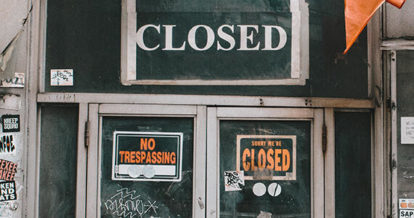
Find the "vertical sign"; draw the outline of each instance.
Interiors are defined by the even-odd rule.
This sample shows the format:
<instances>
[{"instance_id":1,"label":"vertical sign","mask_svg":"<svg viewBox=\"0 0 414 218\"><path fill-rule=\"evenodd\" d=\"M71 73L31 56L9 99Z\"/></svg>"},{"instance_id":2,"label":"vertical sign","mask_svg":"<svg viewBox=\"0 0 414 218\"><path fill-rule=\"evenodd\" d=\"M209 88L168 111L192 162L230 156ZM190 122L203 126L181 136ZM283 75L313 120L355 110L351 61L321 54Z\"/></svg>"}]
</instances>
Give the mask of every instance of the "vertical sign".
<instances>
[{"instance_id":1,"label":"vertical sign","mask_svg":"<svg viewBox=\"0 0 414 218\"><path fill-rule=\"evenodd\" d=\"M182 157L183 133L159 132L141 132L115 131L113 135L113 154L112 177L113 180L135 181L171 181L176 182L181 181L182 172Z\"/></svg>"},{"instance_id":2,"label":"vertical sign","mask_svg":"<svg viewBox=\"0 0 414 218\"><path fill-rule=\"evenodd\" d=\"M401 136L401 144L414 144L414 117L401 117L401 130L400 128Z\"/></svg>"}]
</instances>

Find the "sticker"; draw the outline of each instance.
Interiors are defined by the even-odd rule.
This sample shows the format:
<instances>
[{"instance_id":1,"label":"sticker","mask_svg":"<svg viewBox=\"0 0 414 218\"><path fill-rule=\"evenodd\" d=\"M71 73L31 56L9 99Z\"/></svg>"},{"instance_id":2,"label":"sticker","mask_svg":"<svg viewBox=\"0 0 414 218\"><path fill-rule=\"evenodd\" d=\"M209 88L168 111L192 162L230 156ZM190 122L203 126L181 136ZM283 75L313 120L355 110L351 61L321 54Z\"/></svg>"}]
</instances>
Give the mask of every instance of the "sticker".
<instances>
[{"instance_id":1,"label":"sticker","mask_svg":"<svg viewBox=\"0 0 414 218\"><path fill-rule=\"evenodd\" d=\"M135 181L181 181L182 167L182 155L183 133L149 132L115 131L113 135L113 153L112 180Z\"/></svg>"},{"instance_id":2,"label":"sticker","mask_svg":"<svg viewBox=\"0 0 414 218\"><path fill-rule=\"evenodd\" d=\"M399 208L402 209L413 209L414 211L414 199L399 199Z\"/></svg>"},{"instance_id":3,"label":"sticker","mask_svg":"<svg viewBox=\"0 0 414 218\"><path fill-rule=\"evenodd\" d=\"M14 136L10 134L4 134L0 135L0 154L5 153L10 154L14 154L16 149L14 142Z\"/></svg>"},{"instance_id":4,"label":"sticker","mask_svg":"<svg viewBox=\"0 0 414 218\"><path fill-rule=\"evenodd\" d=\"M414 117L401 117L401 144L414 144Z\"/></svg>"},{"instance_id":5,"label":"sticker","mask_svg":"<svg viewBox=\"0 0 414 218\"><path fill-rule=\"evenodd\" d=\"M145 167L144 165L143 174L145 178L147 178L151 179L152 178L155 176L155 171L154 166L150 165L146 165Z\"/></svg>"},{"instance_id":6,"label":"sticker","mask_svg":"<svg viewBox=\"0 0 414 218\"><path fill-rule=\"evenodd\" d=\"M266 186L262 183L258 183L254 184L254 185L252 189L254 194L259 197L263 196L266 192Z\"/></svg>"},{"instance_id":7,"label":"sticker","mask_svg":"<svg viewBox=\"0 0 414 218\"><path fill-rule=\"evenodd\" d=\"M414 210L400 210L400 216L398 217L403 218L414 218Z\"/></svg>"},{"instance_id":8,"label":"sticker","mask_svg":"<svg viewBox=\"0 0 414 218\"><path fill-rule=\"evenodd\" d=\"M20 116L18 115L3 115L2 118L2 126L3 132L19 132L20 130Z\"/></svg>"},{"instance_id":9,"label":"sticker","mask_svg":"<svg viewBox=\"0 0 414 218\"><path fill-rule=\"evenodd\" d=\"M245 179L248 180L296 180L296 135L237 135L237 160L236 167L238 171L240 170L244 171Z\"/></svg>"},{"instance_id":10,"label":"sticker","mask_svg":"<svg viewBox=\"0 0 414 218\"><path fill-rule=\"evenodd\" d=\"M13 78L9 79L6 79L0 80L0 87L13 88L24 88L25 82L25 75L24 73L20 73L16 72Z\"/></svg>"},{"instance_id":11,"label":"sticker","mask_svg":"<svg viewBox=\"0 0 414 218\"><path fill-rule=\"evenodd\" d=\"M282 190L281 186L277 183L271 183L268 187L268 194L273 197L275 197L279 196Z\"/></svg>"},{"instance_id":12,"label":"sticker","mask_svg":"<svg viewBox=\"0 0 414 218\"><path fill-rule=\"evenodd\" d=\"M244 180L244 172L242 171L224 171L224 177L225 191L238 191L242 190L242 185L243 187L245 185Z\"/></svg>"},{"instance_id":13,"label":"sticker","mask_svg":"<svg viewBox=\"0 0 414 218\"><path fill-rule=\"evenodd\" d=\"M141 166L137 166L133 165L128 167L128 175L133 178L136 178L142 175L143 173L143 167Z\"/></svg>"},{"instance_id":14,"label":"sticker","mask_svg":"<svg viewBox=\"0 0 414 218\"><path fill-rule=\"evenodd\" d=\"M73 69L51 69L51 72L50 77L51 75L50 84L52 86L73 86L73 78L74 72L73 74Z\"/></svg>"},{"instance_id":15,"label":"sticker","mask_svg":"<svg viewBox=\"0 0 414 218\"><path fill-rule=\"evenodd\" d=\"M10 161L0 159L0 180L9 181L13 181L15 177L15 173L17 172L17 164L14 163Z\"/></svg>"},{"instance_id":16,"label":"sticker","mask_svg":"<svg viewBox=\"0 0 414 218\"><path fill-rule=\"evenodd\" d=\"M17 199L16 186L14 181L10 181L6 182L0 182L0 202L7 201L15 200Z\"/></svg>"}]
</instances>

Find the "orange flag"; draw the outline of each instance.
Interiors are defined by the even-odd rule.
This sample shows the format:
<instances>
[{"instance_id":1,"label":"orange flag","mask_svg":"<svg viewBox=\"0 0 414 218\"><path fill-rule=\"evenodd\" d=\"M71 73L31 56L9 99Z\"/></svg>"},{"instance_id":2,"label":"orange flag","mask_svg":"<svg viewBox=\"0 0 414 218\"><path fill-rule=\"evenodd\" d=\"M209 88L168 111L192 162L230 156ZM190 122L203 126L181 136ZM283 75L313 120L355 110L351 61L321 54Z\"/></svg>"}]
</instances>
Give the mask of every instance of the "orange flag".
<instances>
[{"instance_id":1,"label":"orange flag","mask_svg":"<svg viewBox=\"0 0 414 218\"><path fill-rule=\"evenodd\" d=\"M346 40L346 50L344 51L344 55L348 51L359 35L365 27L378 8L386 1L384 0L345 0L345 18ZM389 3L399 8L405 3L405 0L385 0Z\"/></svg>"}]
</instances>

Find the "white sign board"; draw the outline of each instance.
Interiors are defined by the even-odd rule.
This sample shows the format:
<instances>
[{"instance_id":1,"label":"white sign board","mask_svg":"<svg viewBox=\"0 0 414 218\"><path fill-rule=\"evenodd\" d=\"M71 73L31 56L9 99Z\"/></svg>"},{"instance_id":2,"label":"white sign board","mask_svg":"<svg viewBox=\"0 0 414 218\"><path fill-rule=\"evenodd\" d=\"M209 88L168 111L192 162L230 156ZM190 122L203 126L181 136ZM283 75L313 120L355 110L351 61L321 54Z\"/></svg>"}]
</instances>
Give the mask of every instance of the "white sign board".
<instances>
[{"instance_id":1,"label":"white sign board","mask_svg":"<svg viewBox=\"0 0 414 218\"><path fill-rule=\"evenodd\" d=\"M401 117L401 144L414 144L414 117Z\"/></svg>"}]
</instances>

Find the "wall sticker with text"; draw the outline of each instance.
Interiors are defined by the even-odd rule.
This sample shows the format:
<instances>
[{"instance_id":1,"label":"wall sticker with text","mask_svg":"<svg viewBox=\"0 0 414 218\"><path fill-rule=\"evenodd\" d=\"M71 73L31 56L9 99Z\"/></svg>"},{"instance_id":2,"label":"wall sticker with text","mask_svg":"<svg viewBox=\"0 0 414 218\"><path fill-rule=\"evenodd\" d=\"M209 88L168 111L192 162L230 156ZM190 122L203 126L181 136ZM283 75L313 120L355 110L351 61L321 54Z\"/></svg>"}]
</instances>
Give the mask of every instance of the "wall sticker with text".
<instances>
[{"instance_id":1,"label":"wall sticker with text","mask_svg":"<svg viewBox=\"0 0 414 218\"><path fill-rule=\"evenodd\" d=\"M7 114L9 115L3 115L2 118L2 131L5 132L19 132L20 130L20 116L18 115L11 115Z\"/></svg>"}]
</instances>

